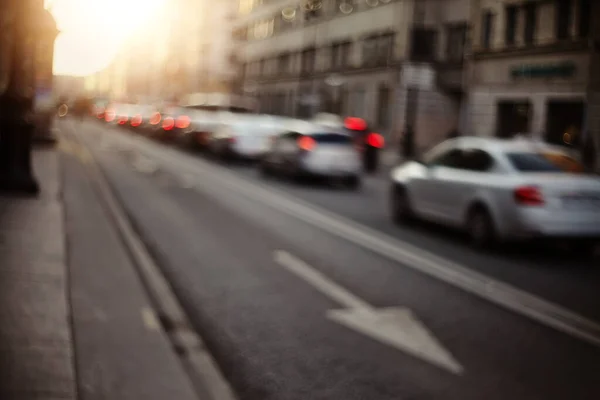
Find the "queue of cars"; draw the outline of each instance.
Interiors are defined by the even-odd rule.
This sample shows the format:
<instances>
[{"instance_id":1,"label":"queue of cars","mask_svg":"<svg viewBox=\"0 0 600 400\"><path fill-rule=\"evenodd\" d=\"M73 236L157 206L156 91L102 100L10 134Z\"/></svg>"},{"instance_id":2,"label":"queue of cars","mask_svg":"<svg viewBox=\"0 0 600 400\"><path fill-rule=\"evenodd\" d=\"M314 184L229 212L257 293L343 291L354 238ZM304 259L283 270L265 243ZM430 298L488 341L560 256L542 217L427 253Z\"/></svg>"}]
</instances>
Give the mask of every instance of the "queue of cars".
<instances>
[{"instance_id":1,"label":"queue of cars","mask_svg":"<svg viewBox=\"0 0 600 400\"><path fill-rule=\"evenodd\" d=\"M391 174L390 210L393 221L404 224L421 219L465 231L475 247L488 248L500 243L543 238L574 242L585 249L592 249L600 240L600 178L585 172L577 157L564 148L528 139L504 139L473 137L458 137L439 144L418 160L409 160L393 168ZM332 178L352 189L360 188L362 174L367 168L365 146L383 147L383 138L371 132L365 137L356 135L354 130L360 121L351 118L351 127L336 115L320 115L314 120L306 121L283 117L255 114L252 107L234 103L201 101L196 98L183 105L166 104L158 107L127 104L112 104L98 111L97 117L109 123L125 126L155 139L180 144L188 148L203 151L221 161L244 160L258 161L259 172L265 177L284 176L296 181L311 177Z\"/></svg>"},{"instance_id":2,"label":"queue of cars","mask_svg":"<svg viewBox=\"0 0 600 400\"><path fill-rule=\"evenodd\" d=\"M239 99L194 95L178 105L166 104L153 107L146 105L115 103L99 108L95 111L96 117L110 124L126 127L133 131L158 140L181 145L189 149L201 151L223 162L243 160L259 162L260 170L265 176L278 175L293 177L294 180L311 177L321 177L343 182L348 188L355 189L360 188L362 171L361 156L363 150L357 143L355 135L344 127L344 119L330 114L322 114L310 121L277 116L256 114L251 103L245 103ZM383 147L383 139L373 132L377 136L376 142Z\"/></svg>"}]
</instances>

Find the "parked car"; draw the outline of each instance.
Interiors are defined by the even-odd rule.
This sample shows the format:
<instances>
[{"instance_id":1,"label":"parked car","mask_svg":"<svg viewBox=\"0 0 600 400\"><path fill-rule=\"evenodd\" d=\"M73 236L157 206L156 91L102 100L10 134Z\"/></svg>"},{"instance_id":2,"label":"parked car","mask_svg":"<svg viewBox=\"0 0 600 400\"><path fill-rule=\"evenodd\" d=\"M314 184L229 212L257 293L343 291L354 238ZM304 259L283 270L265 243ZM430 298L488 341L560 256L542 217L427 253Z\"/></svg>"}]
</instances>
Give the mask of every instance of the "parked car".
<instances>
[{"instance_id":1,"label":"parked car","mask_svg":"<svg viewBox=\"0 0 600 400\"><path fill-rule=\"evenodd\" d=\"M208 140L208 149L210 153L225 161L239 160L256 161L262 159L269 148L270 143L273 138L282 128L284 121L280 118L268 115L256 115L252 114L240 115L232 113L226 114L224 113L219 116L220 120L218 127L214 128L214 132Z\"/></svg>"},{"instance_id":2,"label":"parked car","mask_svg":"<svg viewBox=\"0 0 600 400\"><path fill-rule=\"evenodd\" d=\"M176 134L179 138L180 143L186 147L205 151L208 150L214 134L219 127L228 120L237 116L243 117L256 111L256 102L242 96L220 93L195 93L185 97L181 104L184 111L176 129Z\"/></svg>"},{"instance_id":3,"label":"parked car","mask_svg":"<svg viewBox=\"0 0 600 400\"><path fill-rule=\"evenodd\" d=\"M283 128L274 138L261 163L261 170L264 175L283 174L296 179L301 179L307 177L323 177L344 181L350 188L358 188L361 183L361 165L360 154L356 147L352 136L342 128L336 128L329 125L321 125L309 122L294 120L286 123Z\"/></svg>"},{"instance_id":4,"label":"parked car","mask_svg":"<svg viewBox=\"0 0 600 400\"><path fill-rule=\"evenodd\" d=\"M600 180L597 176L585 174L578 161L566 151L558 147L525 140L509 140L473 137L462 137L445 141L426 154L421 161L409 161L395 168L391 173L391 213L396 222L408 222L417 218L465 230L474 246L487 247L496 243L541 238L565 239L585 247L594 248L600 238Z\"/></svg>"}]
</instances>

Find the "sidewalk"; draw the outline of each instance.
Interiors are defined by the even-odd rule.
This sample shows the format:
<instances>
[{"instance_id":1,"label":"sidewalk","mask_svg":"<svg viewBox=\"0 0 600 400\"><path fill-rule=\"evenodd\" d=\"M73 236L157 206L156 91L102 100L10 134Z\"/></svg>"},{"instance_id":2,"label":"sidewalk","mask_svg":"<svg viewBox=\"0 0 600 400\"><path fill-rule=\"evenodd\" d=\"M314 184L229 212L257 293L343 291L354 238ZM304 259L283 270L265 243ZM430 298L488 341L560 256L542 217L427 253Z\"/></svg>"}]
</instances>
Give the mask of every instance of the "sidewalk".
<instances>
[{"instance_id":1,"label":"sidewalk","mask_svg":"<svg viewBox=\"0 0 600 400\"><path fill-rule=\"evenodd\" d=\"M0 399L76 399L72 343L67 297L67 275L65 253L63 215L62 206L59 199L58 166L56 156L49 150L35 153L35 169L41 185L41 195L35 199L0 197Z\"/></svg>"},{"instance_id":2,"label":"sidewalk","mask_svg":"<svg viewBox=\"0 0 600 400\"><path fill-rule=\"evenodd\" d=\"M40 197L33 199L0 197L0 352L0 399L14 400L122 400L129 399L162 400L166 399L195 400L198 395L152 309L151 304L129 256L96 193L80 159L53 149L34 151L34 169L41 187Z\"/></svg>"}]
</instances>

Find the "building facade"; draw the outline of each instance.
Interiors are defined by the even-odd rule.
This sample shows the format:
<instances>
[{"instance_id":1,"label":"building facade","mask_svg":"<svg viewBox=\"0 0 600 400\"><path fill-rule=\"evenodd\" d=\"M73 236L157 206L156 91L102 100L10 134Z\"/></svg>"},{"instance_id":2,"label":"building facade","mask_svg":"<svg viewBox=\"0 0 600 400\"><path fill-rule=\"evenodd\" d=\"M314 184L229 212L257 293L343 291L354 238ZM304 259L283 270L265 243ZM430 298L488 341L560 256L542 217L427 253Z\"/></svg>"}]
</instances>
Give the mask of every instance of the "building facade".
<instances>
[{"instance_id":1,"label":"building facade","mask_svg":"<svg viewBox=\"0 0 600 400\"><path fill-rule=\"evenodd\" d=\"M530 133L553 144L576 145L584 140L587 122L586 105L592 72L591 29L592 0L474 0L472 8L472 54L469 73L470 91L469 133L476 135L510 137L517 133Z\"/></svg>"},{"instance_id":2,"label":"building facade","mask_svg":"<svg viewBox=\"0 0 600 400\"><path fill-rule=\"evenodd\" d=\"M320 110L362 117L388 137L396 137L404 128L408 119L414 127L419 147L426 148L437 142L451 130L460 127L464 88L463 60L469 10L469 0L302 0L240 0L235 34L237 55L243 70L240 90L252 93L260 99L262 111L307 118ZM413 71L420 69L419 74L409 74L408 67Z\"/></svg>"},{"instance_id":3,"label":"building facade","mask_svg":"<svg viewBox=\"0 0 600 400\"><path fill-rule=\"evenodd\" d=\"M237 71L232 56L232 37L235 0L221 0L217 3L206 0L172 0L167 3L165 8L156 13L137 30L122 47L110 66L87 80L87 90L115 98L144 99L163 99L180 97L190 93L213 91L230 91Z\"/></svg>"}]
</instances>

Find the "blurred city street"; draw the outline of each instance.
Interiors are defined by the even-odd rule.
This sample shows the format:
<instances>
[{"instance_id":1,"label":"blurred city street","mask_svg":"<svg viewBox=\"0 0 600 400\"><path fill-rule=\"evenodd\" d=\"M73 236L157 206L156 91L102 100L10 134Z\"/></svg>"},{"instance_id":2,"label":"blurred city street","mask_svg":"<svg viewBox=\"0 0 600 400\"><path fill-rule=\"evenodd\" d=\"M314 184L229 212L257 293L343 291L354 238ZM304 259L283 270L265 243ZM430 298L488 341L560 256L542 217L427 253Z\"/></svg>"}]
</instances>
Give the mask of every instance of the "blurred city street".
<instances>
[{"instance_id":1,"label":"blurred city street","mask_svg":"<svg viewBox=\"0 0 600 400\"><path fill-rule=\"evenodd\" d=\"M84 278L75 265L87 265L86 276L103 287L105 319L145 306L136 290L129 293L123 280L134 268L124 259L113 259L109 222L113 221L91 189L96 179L89 169L97 166L188 317L192 328L200 337L239 399L508 399L594 399L600 396L597 373L600 362L600 310L597 290L600 277L597 260L576 259L572 253L560 249L514 248L500 254L486 254L469 248L457 234L422 224L412 228L395 226L389 219L387 208L388 181L383 173L367 178L362 189L356 192L328 185L294 184L271 178L266 180L248 166L223 166L193 154L93 122L64 119L57 124L66 213L67 240L70 246L72 285ZM81 342L75 342L80 367L86 369L80 357L91 357L87 345L99 340L105 351L100 365L111 365L111 352L119 348L102 337L105 325L93 335L81 328ZM126 314L119 330L122 336L139 335L122 329L142 329L144 324L126 324L133 314ZM160 351L142 363L151 372L153 365L168 365ZM97 251L78 249L92 233ZM131 271L110 272L117 264ZM77 296L71 298L77 318ZM77 339L79 325L76 317L74 326Z\"/></svg>"},{"instance_id":2,"label":"blurred city street","mask_svg":"<svg viewBox=\"0 0 600 400\"><path fill-rule=\"evenodd\" d=\"M600 1L582 0L95 0L7 0L0 7L0 400L600 400Z\"/></svg>"}]
</instances>

